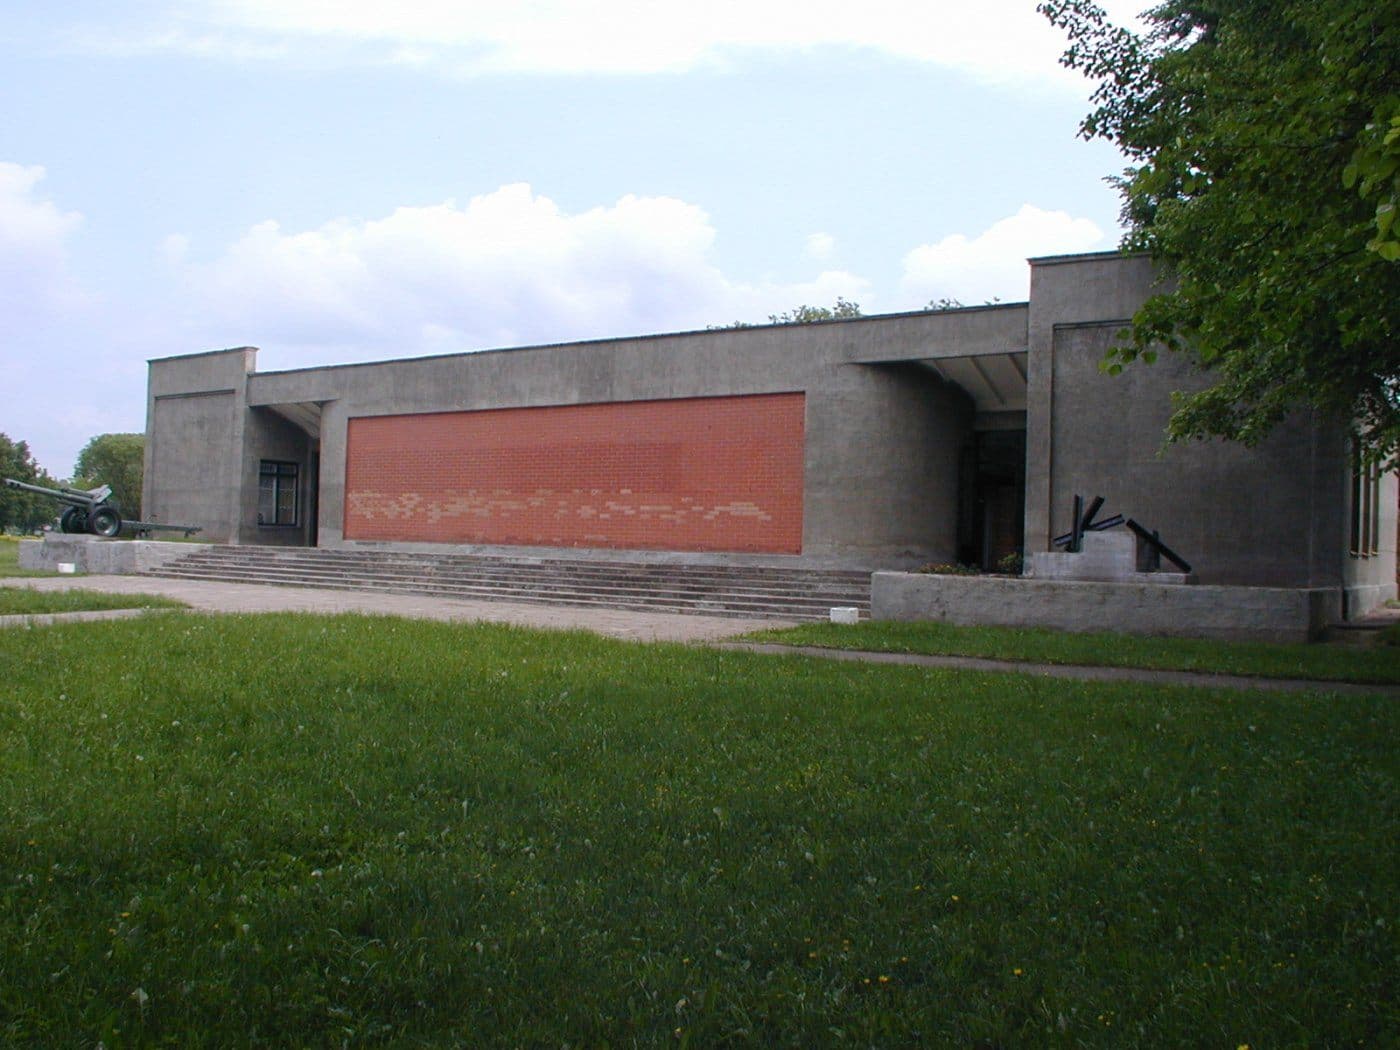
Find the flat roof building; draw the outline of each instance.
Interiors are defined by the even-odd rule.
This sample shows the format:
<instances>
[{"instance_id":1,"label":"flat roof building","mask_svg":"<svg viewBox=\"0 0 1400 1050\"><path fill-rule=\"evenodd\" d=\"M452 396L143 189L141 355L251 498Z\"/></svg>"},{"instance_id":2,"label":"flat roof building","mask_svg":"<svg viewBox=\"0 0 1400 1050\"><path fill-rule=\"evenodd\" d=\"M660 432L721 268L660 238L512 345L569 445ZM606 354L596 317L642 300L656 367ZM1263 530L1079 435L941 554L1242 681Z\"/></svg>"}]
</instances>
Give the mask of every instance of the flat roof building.
<instances>
[{"instance_id":1,"label":"flat roof building","mask_svg":"<svg viewBox=\"0 0 1400 1050\"><path fill-rule=\"evenodd\" d=\"M1097 367L1122 327L1153 289L1154 269L1147 258L1110 253L1031 260L1028 302L794 325L769 325L260 373L251 347L150 361L144 513L153 520L197 522L209 538L242 544L603 550L641 559L679 551L692 558L883 568L956 561L992 568L1008 555L1050 551L1055 536L1070 531L1073 496L1104 496L1106 510L1132 516L1187 558L1201 583L1334 590L1339 611L1353 616L1395 595L1396 479L1356 470L1345 427L1301 412L1255 448L1217 441L1162 446L1173 393L1202 383L1187 362L1171 355L1109 377Z\"/></svg>"}]
</instances>

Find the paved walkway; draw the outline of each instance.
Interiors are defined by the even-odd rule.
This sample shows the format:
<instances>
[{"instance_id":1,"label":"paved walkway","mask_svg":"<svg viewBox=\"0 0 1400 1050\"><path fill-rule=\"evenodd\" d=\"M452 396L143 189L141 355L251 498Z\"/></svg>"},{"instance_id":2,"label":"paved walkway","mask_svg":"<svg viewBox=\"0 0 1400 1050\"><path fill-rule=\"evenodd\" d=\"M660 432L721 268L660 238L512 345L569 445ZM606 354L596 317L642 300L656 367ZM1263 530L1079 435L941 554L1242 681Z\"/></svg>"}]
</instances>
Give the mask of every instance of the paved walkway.
<instances>
[{"instance_id":1,"label":"paved walkway","mask_svg":"<svg viewBox=\"0 0 1400 1050\"><path fill-rule=\"evenodd\" d=\"M765 628L792 626L784 621L643 612L588 607L485 601L462 601L423 596L152 577L95 575L63 577L0 578L0 586L33 587L40 590L88 589L116 593L160 594L185 601L192 609L208 612L356 612L460 622L487 621L550 629L583 629L618 639L712 644L719 648L769 654L799 655L841 661L905 665L1095 681L1127 681L1231 689L1287 691L1320 691L1349 695L1388 695L1400 698L1400 686L1370 685L1142 669L1040 664L969 657L848 651L811 647L771 645L734 641L735 636ZM142 614L139 609L0 618L0 627L14 622L45 623L74 619L109 619Z\"/></svg>"},{"instance_id":2,"label":"paved walkway","mask_svg":"<svg viewBox=\"0 0 1400 1050\"><path fill-rule=\"evenodd\" d=\"M352 612L460 622L483 621L550 629L584 629L610 637L638 641L704 642L727 638L759 629L792 625L785 621L646 612L575 606L447 599L425 596L138 576L70 576L0 578L0 586L27 586L42 590L86 589L114 593L158 594L182 600L196 610L212 612L256 612L289 611L329 613Z\"/></svg>"}]
</instances>

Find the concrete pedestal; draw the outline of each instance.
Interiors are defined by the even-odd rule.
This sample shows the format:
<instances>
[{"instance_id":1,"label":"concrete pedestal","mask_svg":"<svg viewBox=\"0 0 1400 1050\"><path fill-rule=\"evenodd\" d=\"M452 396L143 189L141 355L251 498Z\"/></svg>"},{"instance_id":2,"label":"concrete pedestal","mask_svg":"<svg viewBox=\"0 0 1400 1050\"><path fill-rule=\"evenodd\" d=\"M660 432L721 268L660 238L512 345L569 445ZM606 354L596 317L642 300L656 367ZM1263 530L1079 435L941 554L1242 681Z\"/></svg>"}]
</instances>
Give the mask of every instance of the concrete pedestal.
<instances>
[{"instance_id":1,"label":"concrete pedestal","mask_svg":"<svg viewBox=\"0 0 1400 1050\"><path fill-rule=\"evenodd\" d=\"M1080 552L1055 551L1031 553L1028 576L1036 579L1161 584L1183 584L1196 582L1193 575L1168 571L1138 572L1140 552L1138 537L1126 528L1084 533Z\"/></svg>"}]
</instances>

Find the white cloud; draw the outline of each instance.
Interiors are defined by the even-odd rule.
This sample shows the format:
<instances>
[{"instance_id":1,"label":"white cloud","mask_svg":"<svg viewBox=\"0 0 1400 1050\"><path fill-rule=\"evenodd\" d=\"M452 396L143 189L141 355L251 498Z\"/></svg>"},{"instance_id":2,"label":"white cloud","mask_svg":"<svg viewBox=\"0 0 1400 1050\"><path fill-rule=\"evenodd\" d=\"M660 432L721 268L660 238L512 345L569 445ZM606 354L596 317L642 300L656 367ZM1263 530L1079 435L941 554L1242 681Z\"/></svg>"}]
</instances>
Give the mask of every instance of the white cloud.
<instances>
[{"instance_id":1,"label":"white cloud","mask_svg":"<svg viewBox=\"0 0 1400 1050\"><path fill-rule=\"evenodd\" d=\"M41 166L28 167L0 161L0 272L4 278L0 283L0 293L13 298L15 303L33 302L36 295L42 300L57 294L67 283L65 272L67 239L82 224L82 216L75 212L65 212L35 192L46 173Z\"/></svg>"},{"instance_id":2,"label":"white cloud","mask_svg":"<svg viewBox=\"0 0 1400 1050\"><path fill-rule=\"evenodd\" d=\"M17 359L32 352L43 332L78 313L88 300L68 268L68 243L83 221L81 213L63 210L42 196L38 188L46 173L42 167L0 162L0 316L3 320L4 344Z\"/></svg>"},{"instance_id":3,"label":"white cloud","mask_svg":"<svg viewBox=\"0 0 1400 1050\"><path fill-rule=\"evenodd\" d=\"M26 440L42 465L60 475L69 471L80 444L103 430L133 430L128 405L140 412L144 403L140 390L145 371L139 349L134 354L121 344L126 328L123 317L109 309L98 317L103 300L81 284L69 267L69 250L84 220L80 213L62 208L42 192L45 169L0 161L0 358L5 364L0 386L0 427L15 440Z\"/></svg>"},{"instance_id":4,"label":"white cloud","mask_svg":"<svg viewBox=\"0 0 1400 1050\"><path fill-rule=\"evenodd\" d=\"M1000 220L973 238L960 233L914 248L904 258L901 291L910 306L919 307L931 300L950 296L972 306L996 297L1009 300L1025 298L1027 283L1026 259L1036 256L1110 249L1103 231L1089 219L1075 218L1063 211L1047 211L1026 203L1015 215Z\"/></svg>"},{"instance_id":5,"label":"white cloud","mask_svg":"<svg viewBox=\"0 0 1400 1050\"><path fill-rule=\"evenodd\" d=\"M822 232L817 232L808 236L806 240L806 255L815 260L827 260L833 256L835 249L835 239L829 234Z\"/></svg>"},{"instance_id":6,"label":"white cloud","mask_svg":"<svg viewBox=\"0 0 1400 1050\"><path fill-rule=\"evenodd\" d=\"M650 74L682 72L720 63L745 50L789 51L827 46L863 49L960 70L986 82L1023 83L1070 78L1056 64L1066 41L1026 0L868 0L857 8L842 0L706 0L535 0L527 4L464 0L206 0L173 8L161 26L148 27L141 39L101 34L104 49L181 49L202 55L343 63L389 63L464 74L497 72ZM1110 0L1105 6L1120 20L1131 19L1145 0Z\"/></svg>"},{"instance_id":7,"label":"white cloud","mask_svg":"<svg viewBox=\"0 0 1400 1050\"><path fill-rule=\"evenodd\" d=\"M253 227L212 262L191 262L184 238L166 238L165 256L187 287L202 336L222 346L241 341L284 347L307 362L324 363L329 353L346 360L698 328L739 319L760 319L803 302L826 303L867 293L869 282L842 271L824 272L807 282L747 284L727 279L710 257L716 232L704 210L676 198L624 196L614 204L570 215L523 183L457 203L401 208L378 220L337 220L314 230L286 232L272 220Z\"/></svg>"}]
</instances>

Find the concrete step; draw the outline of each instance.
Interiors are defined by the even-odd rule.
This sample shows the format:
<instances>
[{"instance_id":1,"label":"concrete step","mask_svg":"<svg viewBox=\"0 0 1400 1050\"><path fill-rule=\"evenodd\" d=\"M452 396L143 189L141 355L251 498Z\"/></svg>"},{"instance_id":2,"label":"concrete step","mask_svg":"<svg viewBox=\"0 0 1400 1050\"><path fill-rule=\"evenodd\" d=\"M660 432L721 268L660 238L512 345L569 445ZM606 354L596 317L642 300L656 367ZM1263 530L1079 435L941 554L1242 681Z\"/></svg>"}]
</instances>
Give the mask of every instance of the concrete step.
<instances>
[{"instance_id":1,"label":"concrete step","mask_svg":"<svg viewBox=\"0 0 1400 1050\"><path fill-rule=\"evenodd\" d=\"M566 601L572 595L588 595L598 599L613 598L626 601L660 595L673 602L717 602L735 605L807 605L825 610L831 605L868 603L867 595L851 590L793 588L773 589L737 588L649 587L605 581L587 582L520 580L500 584L460 578L402 575L300 573L296 571L260 571L253 568L225 568L219 571L170 565L159 572L166 577L200 578L252 582L282 582L300 587L383 588L429 589L435 592L455 591L474 595L532 595Z\"/></svg>"},{"instance_id":2,"label":"concrete step","mask_svg":"<svg viewBox=\"0 0 1400 1050\"><path fill-rule=\"evenodd\" d=\"M655 564L613 563L609 561L511 560L489 557L402 556L374 556L360 552L348 557L332 552L317 552L298 557L282 549L272 549L274 553L260 554L267 547L228 547L231 553L222 553L218 547L211 552L199 552L178 562L190 566L294 567L303 570L347 571L366 570L379 574L398 572L412 575L468 573L512 580L522 574L545 575L552 573L567 574L569 578L626 578L638 580L741 582L752 585L782 584L786 581L861 587L869 584L869 574L843 570L799 570L795 568L696 566L692 564Z\"/></svg>"},{"instance_id":3,"label":"concrete step","mask_svg":"<svg viewBox=\"0 0 1400 1050\"><path fill-rule=\"evenodd\" d=\"M718 615L807 620L826 619L832 606L854 606L863 617L869 614L869 574L846 570L809 570L781 567L643 563L568 559L252 547L208 547L150 573L167 577L428 595L467 600L495 600Z\"/></svg>"},{"instance_id":4,"label":"concrete step","mask_svg":"<svg viewBox=\"0 0 1400 1050\"><path fill-rule=\"evenodd\" d=\"M663 586L691 590L728 590L761 593L779 592L836 594L865 589L865 581L792 578L764 580L751 580L740 577L729 578L680 573L643 576L617 573L575 572L560 568L535 571L429 567L418 569L409 566L389 565L380 567L371 565L341 566L284 562L263 565L253 561L201 561L178 562L181 567L192 570L227 572L288 572L328 578L352 578L356 577L430 579L464 581L511 586L527 581L544 586L552 584L650 587Z\"/></svg>"}]
</instances>

